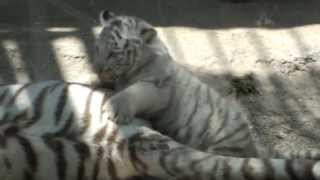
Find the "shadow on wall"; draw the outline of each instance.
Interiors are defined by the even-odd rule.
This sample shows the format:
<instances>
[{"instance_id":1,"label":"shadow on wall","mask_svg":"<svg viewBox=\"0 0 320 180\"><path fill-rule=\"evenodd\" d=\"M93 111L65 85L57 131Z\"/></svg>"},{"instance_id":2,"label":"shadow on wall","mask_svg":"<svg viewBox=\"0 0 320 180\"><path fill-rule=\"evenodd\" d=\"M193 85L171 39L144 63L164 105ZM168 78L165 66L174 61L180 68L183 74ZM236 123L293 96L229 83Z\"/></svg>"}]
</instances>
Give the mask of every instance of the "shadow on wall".
<instances>
[{"instance_id":1,"label":"shadow on wall","mask_svg":"<svg viewBox=\"0 0 320 180\"><path fill-rule=\"evenodd\" d=\"M92 60L92 50L94 42L93 27L98 25L95 19L86 14L85 9L77 10L78 2L70 3L58 0L49 0L45 1L37 0L30 0L28 1L2 1L0 4L1 11L0 16L0 56L1 60L0 67L0 83L25 82L34 81L64 79L64 75L62 68L63 64L57 60L62 58L57 56L59 53L59 47L54 47L54 41L65 39L74 39L78 44L82 51L75 58L81 57L79 61L87 59ZM69 47L70 51L77 48ZM71 46L76 45L71 43Z\"/></svg>"},{"instance_id":2,"label":"shadow on wall","mask_svg":"<svg viewBox=\"0 0 320 180\"><path fill-rule=\"evenodd\" d=\"M171 1L167 0L137 0L129 3L125 0L104 1L100 0L92 0L86 1L80 0L70 0L66 1L58 0L29 0L25 1L15 0L4 0L0 2L0 54L1 62L0 66L1 82L30 81L34 81L52 79L64 79L57 57L57 50L53 47L52 42L58 39L71 37L78 39L83 46L83 50L86 56L84 59L92 60L93 56L92 51L94 40L92 28L98 25L97 19L97 15L99 11L106 8L118 13L138 16L150 21L153 25L162 27L171 26L187 26L199 28L221 29L237 27L253 27L280 28L316 24L320 22L320 12L318 9L320 2L315 0L307 3L296 0L277 2L279 1L265 1L259 0L243 1L239 0L235 1L219 0L207 0L201 1L191 0L187 2L180 0ZM223 55L222 48L219 49L219 42L212 42L213 49L219 50L219 53ZM257 51L263 49L262 43L256 43ZM52 28L63 28L58 31L52 30ZM217 38L210 38L210 41L217 41ZM40 70L42 74L40 77L36 72ZM171 41L174 41L175 37L170 37ZM297 39L297 43L301 43L299 39ZM17 55L21 57L12 57Z\"/></svg>"},{"instance_id":3,"label":"shadow on wall","mask_svg":"<svg viewBox=\"0 0 320 180\"><path fill-rule=\"evenodd\" d=\"M127 0L112 0L108 1L100 0L68 0L64 1L60 0L47 0L43 1L37 0L31 2L31 0L26 1L14 0L3 0L0 4L1 11L0 14L0 22L18 26L27 25L30 19L28 15L30 12L30 3L34 3L35 7L34 11L41 11L38 7L42 4L45 6L46 26L58 27L60 26L65 27L83 25L90 25L95 22L96 17L96 13L102 9L108 9L121 14L133 15L141 17L151 22L156 26L186 26L202 28L216 28L214 29L241 27L255 27L261 25L266 25L271 28L280 28L316 24L320 23L320 13L318 9L320 2L316 0L310 0L307 2L296 0L284 0L280 1L276 0L204 0L200 1L196 0L189 0L187 4L184 0L136 0L128 2ZM45 14L38 14L42 16Z\"/></svg>"}]
</instances>

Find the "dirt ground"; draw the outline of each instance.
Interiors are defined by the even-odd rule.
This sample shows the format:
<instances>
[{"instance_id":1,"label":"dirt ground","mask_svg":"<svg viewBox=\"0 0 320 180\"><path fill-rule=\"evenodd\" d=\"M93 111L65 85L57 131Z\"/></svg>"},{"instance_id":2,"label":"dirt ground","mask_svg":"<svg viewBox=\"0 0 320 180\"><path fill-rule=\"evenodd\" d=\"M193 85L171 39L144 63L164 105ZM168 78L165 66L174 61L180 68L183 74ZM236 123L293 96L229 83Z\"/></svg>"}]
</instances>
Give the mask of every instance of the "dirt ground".
<instances>
[{"instance_id":1,"label":"dirt ground","mask_svg":"<svg viewBox=\"0 0 320 180\"><path fill-rule=\"evenodd\" d=\"M91 61L94 57L92 51L94 44L94 40L99 30L96 18L99 11L106 8L115 12L142 17L156 26L159 33L178 62L190 67L197 75L227 98L234 98L239 100L249 113L256 137L260 139L262 143L277 151L320 148L320 35L320 2L314 1L303 2L294 0L288 1L259 1L205 0L201 1L191 0L187 2L180 0L136 0L132 1L118 0L103 1L93 0L30 0L26 1L12 0L1 0L0 8L0 83L26 82L56 79L89 83L96 78L91 67Z\"/></svg>"}]
</instances>

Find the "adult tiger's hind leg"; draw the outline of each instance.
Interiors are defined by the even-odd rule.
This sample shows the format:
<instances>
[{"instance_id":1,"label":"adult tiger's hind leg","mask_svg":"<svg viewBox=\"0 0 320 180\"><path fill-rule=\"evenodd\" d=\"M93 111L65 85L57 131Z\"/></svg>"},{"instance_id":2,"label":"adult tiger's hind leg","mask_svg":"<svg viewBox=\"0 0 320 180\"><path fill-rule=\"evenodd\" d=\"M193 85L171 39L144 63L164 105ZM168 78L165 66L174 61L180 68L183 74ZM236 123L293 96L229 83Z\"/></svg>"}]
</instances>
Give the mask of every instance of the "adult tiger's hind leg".
<instances>
[{"instance_id":1,"label":"adult tiger's hind leg","mask_svg":"<svg viewBox=\"0 0 320 180\"><path fill-rule=\"evenodd\" d=\"M140 129L134 134L128 138L128 150L133 163L133 167L137 171L139 175L151 176L164 179L181 180L189 179L206 180L213 180L217 179L226 180L236 180L240 179L247 180L261 180L265 179L282 180L300 180L311 179L320 180L320 162L316 161L300 159L301 160L275 159L241 158L223 156L202 152L183 145L176 142L168 137L148 128L142 127L136 127Z\"/></svg>"}]
</instances>

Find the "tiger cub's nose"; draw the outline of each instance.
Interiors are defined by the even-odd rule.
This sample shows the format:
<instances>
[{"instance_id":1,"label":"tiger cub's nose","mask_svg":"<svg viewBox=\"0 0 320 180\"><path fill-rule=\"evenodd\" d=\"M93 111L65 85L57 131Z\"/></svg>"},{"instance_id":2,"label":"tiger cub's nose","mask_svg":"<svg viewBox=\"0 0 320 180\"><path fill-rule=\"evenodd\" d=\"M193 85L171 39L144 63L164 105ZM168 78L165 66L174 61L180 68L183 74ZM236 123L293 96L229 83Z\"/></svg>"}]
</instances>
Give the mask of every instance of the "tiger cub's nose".
<instances>
[{"instance_id":1,"label":"tiger cub's nose","mask_svg":"<svg viewBox=\"0 0 320 180\"><path fill-rule=\"evenodd\" d=\"M98 63L94 63L93 65L94 71L98 74L104 73L103 72L104 70L104 66L103 65Z\"/></svg>"}]
</instances>

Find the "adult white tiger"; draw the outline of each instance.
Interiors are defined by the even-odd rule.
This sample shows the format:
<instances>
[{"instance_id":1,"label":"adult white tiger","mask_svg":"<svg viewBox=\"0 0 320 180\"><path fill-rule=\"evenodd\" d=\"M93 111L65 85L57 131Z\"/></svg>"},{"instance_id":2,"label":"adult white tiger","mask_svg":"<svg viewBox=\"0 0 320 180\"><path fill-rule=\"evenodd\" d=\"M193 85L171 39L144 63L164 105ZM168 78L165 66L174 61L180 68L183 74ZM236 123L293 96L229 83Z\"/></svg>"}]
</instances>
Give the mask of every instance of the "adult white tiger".
<instances>
[{"instance_id":1,"label":"adult white tiger","mask_svg":"<svg viewBox=\"0 0 320 180\"><path fill-rule=\"evenodd\" d=\"M60 81L47 81L47 82L24 84L16 84L0 86L0 179L11 180L33 179L38 180L88 179L115 180L137 176L143 176L147 175L160 178L165 178L192 175L183 165L180 171L167 173L166 169L172 165L172 159L180 158L185 163L191 165L199 157L207 157L208 155L180 145L166 137L150 129L140 126L149 126L144 122L135 120L135 125L118 126L111 120L106 110L112 91L105 89L101 90L74 83L67 83ZM199 156L179 155L175 151L187 151L191 153L195 152ZM167 160L162 163L158 158Z\"/></svg>"},{"instance_id":2,"label":"adult white tiger","mask_svg":"<svg viewBox=\"0 0 320 180\"><path fill-rule=\"evenodd\" d=\"M97 40L95 66L102 80L113 78L115 82L118 92L112 99L113 108L116 112L118 123L128 123L132 116L144 115L152 119L152 124L155 129L171 137L180 142L201 150L218 154L246 157L258 156L262 157L309 158L319 159L320 155L319 151L293 151L282 154L270 153L264 154L260 152L257 153L258 145L253 142L248 124L247 118L244 112L237 103L225 100L216 92L185 69L174 62L163 42L160 40L155 29L148 23L140 18L129 16L117 16L112 13L104 10L100 15L100 20L103 28Z\"/></svg>"},{"instance_id":3,"label":"adult white tiger","mask_svg":"<svg viewBox=\"0 0 320 180\"><path fill-rule=\"evenodd\" d=\"M134 125L126 125L120 126L109 120L109 114L107 110L111 94L105 89L103 91L77 84L52 81L39 83L0 86L0 180L7 180L112 180L119 180L144 175L165 179L172 178L176 179L223 180L262 180L266 179L281 180L299 180L310 179L320 180L320 162L308 160L261 159L225 157L194 150L178 143L168 137L148 128Z\"/></svg>"}]
</instances>

